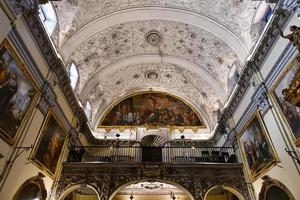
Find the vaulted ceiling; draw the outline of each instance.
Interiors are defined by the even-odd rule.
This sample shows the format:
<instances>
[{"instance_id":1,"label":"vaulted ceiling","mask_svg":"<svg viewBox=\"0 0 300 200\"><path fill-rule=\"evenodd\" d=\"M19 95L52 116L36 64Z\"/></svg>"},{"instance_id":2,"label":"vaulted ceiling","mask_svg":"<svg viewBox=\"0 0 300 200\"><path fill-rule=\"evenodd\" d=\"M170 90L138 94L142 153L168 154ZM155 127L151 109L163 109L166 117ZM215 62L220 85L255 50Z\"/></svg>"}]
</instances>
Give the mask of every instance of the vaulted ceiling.
<instances>
[{"instance_id":1,"label":"vaulted ceiling","mask_svg":"<svg viewBox=\"0 0 300 200\"><path fill-rule=\"evenodd\" d=\"M115 103L124 97L137 92L153 90L171 93L183 99L195 108L205 120L207 126L211 131L217 122L213 114L219 106L226 102L230 92L228 88L228 76L233 66L240 70L254 42L250 34L252 22L258 3L250 0L140 0L63 0L55 3L59 23L59 27L52 37L66 63L74 62L79 70L79 82L76 88L76 92L79 98L83 103L89 100L93 110L91 122L93 128L97 127L97 123L107 110Z\"/></svg>"}]
</instances>

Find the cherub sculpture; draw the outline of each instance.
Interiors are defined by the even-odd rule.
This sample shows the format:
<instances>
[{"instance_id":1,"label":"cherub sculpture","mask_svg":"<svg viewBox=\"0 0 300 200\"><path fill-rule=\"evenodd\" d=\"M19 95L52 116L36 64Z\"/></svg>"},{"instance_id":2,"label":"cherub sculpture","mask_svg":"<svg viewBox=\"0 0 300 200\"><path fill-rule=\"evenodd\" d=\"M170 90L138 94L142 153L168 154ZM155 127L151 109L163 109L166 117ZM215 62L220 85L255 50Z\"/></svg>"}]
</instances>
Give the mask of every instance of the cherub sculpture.
<instances>
[{"instance_id":1,"label":"cherub sculpture","mask_svg":"<svg viewBox=\"0 0 300 200\"><path fill-rule=\"evenodd\" d=\"M283 35L283 32L281 32L281 35L282 37L290 40L290 42L292 42L295 47L300 51L300 27L295 26L291 26L290 29L291 33L287 35Z\"/></svg>"}]
</instances>

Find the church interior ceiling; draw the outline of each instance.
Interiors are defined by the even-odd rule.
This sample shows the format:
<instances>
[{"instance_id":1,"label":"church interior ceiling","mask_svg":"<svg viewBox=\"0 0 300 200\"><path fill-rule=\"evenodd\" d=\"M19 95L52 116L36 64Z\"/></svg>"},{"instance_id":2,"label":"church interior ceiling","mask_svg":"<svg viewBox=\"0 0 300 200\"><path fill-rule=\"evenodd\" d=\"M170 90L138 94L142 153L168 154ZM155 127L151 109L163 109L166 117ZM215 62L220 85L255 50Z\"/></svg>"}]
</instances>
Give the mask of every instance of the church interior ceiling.
<instances>
[{"instance_id":1,"label":"church interior ceiling","mask_svg":"<svg viewBox=\"0 0 300 200\"><path fill-rule=\"evenodd\" d=\"M205 126L211 131L217 123L217 117L215 113L226 103L231 91L228 86L228 79L233 65L240 72L246 58L255 42L251 36L251 27L258 3L250 0L216 0L212 1L196 0L150 0L139 1L115 0L102 1L92 0L63 0L55 3L59 26L58 31L54 32L51 36L62 57L67 64L75 63L79 72L79 81L76 87L75 91L83 105L87 101L91 102L92 114L90 121L92 129L96 129L101 119L110 107L125 97L134 93L152 91L166 92L177 96L190 103L195 110L199 112L204 121ZM191 22L195 19L204 19L203 25ZM178 13L178 17L165 17L169 12ZM148 15L140 18L137 14L140 10ZM181 14L190 18L179 19ZM122 20L126 13L127 18ZM98 26L101 22L103 26ZM210 28L209 24L214 24Z\"/></svg>"}]
</instances>

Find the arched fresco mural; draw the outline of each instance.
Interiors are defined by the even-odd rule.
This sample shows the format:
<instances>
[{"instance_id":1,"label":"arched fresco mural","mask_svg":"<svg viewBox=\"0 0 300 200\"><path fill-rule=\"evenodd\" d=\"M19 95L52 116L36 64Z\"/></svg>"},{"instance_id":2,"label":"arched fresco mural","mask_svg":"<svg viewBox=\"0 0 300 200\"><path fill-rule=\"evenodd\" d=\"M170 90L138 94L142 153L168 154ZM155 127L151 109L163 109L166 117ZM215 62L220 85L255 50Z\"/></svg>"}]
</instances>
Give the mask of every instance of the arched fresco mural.
<instances>
[{"instance_id":1,"label":"arched fresco mural","mask_svg":"<svg viewBox=\"0 0 300 200\"><path fill-rule=\"evenodd\" d=\"M118 127L122 126L157 127L168 127L172 126L197 127L205 128L204 124L199 116L191 107L181 100L177 98L164 93L150 92L152 93L142 93L134 95L122 100L118 103L111 109L109 111L100 122L98 127L105 127L109 126Z\"/></svg>"}]
</instances>

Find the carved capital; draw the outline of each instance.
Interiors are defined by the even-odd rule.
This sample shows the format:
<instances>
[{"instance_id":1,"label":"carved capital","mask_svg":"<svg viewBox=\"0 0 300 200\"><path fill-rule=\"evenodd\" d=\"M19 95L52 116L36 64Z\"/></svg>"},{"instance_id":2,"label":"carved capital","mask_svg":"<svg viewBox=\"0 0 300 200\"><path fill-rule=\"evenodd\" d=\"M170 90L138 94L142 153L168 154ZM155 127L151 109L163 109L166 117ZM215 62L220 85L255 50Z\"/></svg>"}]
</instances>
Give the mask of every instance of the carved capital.
<instances>
[{"instance_id":1,"label":"carved capital","mask_svg":"<svg viewBox=\"0 0 300 200\"><path fill-rule=\"evenodd\" d=\"M296 14L300 15L300 1L298 0L281 0L280 2L279 0L279 5L278 7L284 10L286 10L290 12L296 13Z\"/></svg>"},{"instance_id":2,"label":"carved capital","mask_svg":"<svg viewBox=\"0 0 300 200\"><path fill-rule=\"evenodd\" d=\"M48 86L50 85L48 81L45 81L40 91L41 91L41 97L38 104L39 109L41 110L44 115L47 113L49 107L51 107L55 105L55 97L51 90L52 89Z\"/></svg>"},{"instance_id":3,"label":"carved capital","mask_svg":"<svg viewBox=\"0 0 300 200\"><path fill-rule=\"evenodd\" d=\"M257 87L257 94L253 96L252 100L256 103L258 108L261 112L263 114L264 114L269 110L270 106L270 104L268 98L267 91L268 91L263 82Z\"/></svg>"}]
</instances>

